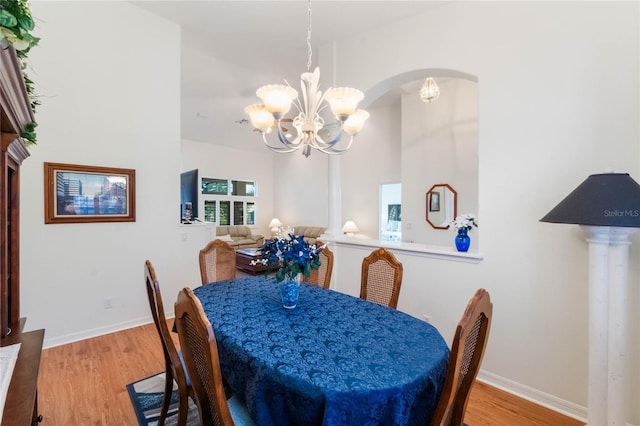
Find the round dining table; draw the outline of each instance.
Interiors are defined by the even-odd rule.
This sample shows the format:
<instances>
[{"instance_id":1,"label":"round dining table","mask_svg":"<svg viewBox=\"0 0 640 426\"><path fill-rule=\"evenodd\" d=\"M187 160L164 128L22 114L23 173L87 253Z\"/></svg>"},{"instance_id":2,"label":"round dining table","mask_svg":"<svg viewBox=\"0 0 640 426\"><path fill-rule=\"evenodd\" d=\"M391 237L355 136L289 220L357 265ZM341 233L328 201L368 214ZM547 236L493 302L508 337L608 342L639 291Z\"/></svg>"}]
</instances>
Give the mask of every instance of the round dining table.
<instances>
[{"instance_id":1,"label":"round dining table","mask_svg":"<svg viewBox=\"0 0 640 426\"><path fill-rule=\"evenodd\" d=\"M194 293L200 300L215 333L223 378L228 391L244 400L252 418L260 426L279 425L426 425L433 414L445 380L450 349L435 327L403 312L335 291L308 284L302 283L297 308L283 309L275 278L268 276L256 276L212 283L195 288Z\"/></svg>"}]
</instances>

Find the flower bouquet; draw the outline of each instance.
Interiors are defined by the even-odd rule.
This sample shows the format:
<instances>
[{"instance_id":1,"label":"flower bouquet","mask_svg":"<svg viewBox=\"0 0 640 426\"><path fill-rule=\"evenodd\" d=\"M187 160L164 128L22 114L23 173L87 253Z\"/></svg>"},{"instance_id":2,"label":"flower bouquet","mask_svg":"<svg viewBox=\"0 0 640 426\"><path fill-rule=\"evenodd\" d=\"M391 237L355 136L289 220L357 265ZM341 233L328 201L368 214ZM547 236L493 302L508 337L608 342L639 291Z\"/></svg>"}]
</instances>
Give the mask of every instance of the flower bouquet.
<instances>
[{"instance_id":1,"label":"flower bouquet","mask_svg":"<svg viewBox=\"0 0 640 426\"><path fill-rule=\"evenodd\" d=\"M261 258L252 262L261 263L269 268L278 268L275 275L276 281L281 282L280 287L280 294L284 308L291 309L296 307L298 301L301 275L308 277L313 269L319 268L321 264L319 254L325 246L318 247L315 244L311 245L305 241L303 236L296 236L290 232L287 238L279 237L266 241L259 250Z\"/></svg>"},{"instance_id":2,"label":"flower bouquet","mask_svg":"<svg viewBox=\"0 0 640 426\"><path fill-rule=\"evenodd\" d=\"M474 227L478 227L477 220L473 214L463 214L456 217L451 223L451 224L457 231L463 228L469 231Z\"/></svg>"},{"instance_id":3,"label":"flower bouquet","mask_svg":"<svg viewBox=\"0 0 640 426\"><path fill-rule=\"evenodd\" d=\"M319 268L321 264L319 254L325 246L310 245L302 236L296 236L291 233L286 237L279 237L265 241L264 245L259 249L260 255L260 259L254 260L268 267L278 268L275 276L277 281L282 281L286 278L293 280L300 274L308 277L313 269Z\"/></svg>"}]
</instances>

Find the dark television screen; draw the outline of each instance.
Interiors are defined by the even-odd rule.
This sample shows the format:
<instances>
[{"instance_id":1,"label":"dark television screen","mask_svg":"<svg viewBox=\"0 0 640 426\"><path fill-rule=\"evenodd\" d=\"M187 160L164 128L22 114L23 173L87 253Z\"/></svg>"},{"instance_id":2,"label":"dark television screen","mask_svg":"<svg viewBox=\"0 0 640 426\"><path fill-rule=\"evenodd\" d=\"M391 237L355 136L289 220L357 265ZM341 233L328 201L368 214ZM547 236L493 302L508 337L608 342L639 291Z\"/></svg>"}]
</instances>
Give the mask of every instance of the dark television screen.
<instances>
[{"instance_id":1,"label":"dark television screen","mask_svg":"<svg viewBox=\"0 0 640 426\"><path fill-rule=\"evenodd\" d=\"M199 218L198 209L198 192L199 188L198 175L198 169L193 170L181 173L181 205L180 214L181 212L180 220L185 217L185 209L186 203L191 203L192 207L192 218Z\"/></svg>"}]
</instances>

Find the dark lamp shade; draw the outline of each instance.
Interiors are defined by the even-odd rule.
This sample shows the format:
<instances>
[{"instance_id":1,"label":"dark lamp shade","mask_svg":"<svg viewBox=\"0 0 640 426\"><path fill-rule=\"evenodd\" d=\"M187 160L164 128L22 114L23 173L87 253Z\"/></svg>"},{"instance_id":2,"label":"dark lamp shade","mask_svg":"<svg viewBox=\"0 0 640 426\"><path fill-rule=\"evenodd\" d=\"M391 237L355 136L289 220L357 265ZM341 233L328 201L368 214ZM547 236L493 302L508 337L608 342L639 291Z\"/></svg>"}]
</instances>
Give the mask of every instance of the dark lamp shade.
<instances>
[{"instance_id":1,"label":"dark lamp shade","mask_svg":"<svg viewBox=\"0 0 640 426\"><path fill-rule=\"evenodd\" d=\"M626 173L607 173L591 175L544 217L540 221L544 222L574 224L597 226L628 227L640 228L640 185Z\"/></svg>"}]
</instances>

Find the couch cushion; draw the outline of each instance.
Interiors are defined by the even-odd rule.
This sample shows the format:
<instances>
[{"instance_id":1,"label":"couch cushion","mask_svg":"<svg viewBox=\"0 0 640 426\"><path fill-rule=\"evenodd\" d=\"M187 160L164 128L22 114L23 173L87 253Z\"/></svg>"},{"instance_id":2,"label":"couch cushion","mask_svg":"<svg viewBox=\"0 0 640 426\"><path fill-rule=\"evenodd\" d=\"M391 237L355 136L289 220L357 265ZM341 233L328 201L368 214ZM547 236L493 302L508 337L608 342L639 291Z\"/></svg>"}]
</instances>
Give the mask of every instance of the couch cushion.
<instances>
[{"instance_id":1,"label":"couch cushion","mask_svg":"<svg viewBox=\"0 0 640 426\"><path fill-rule=\"evenodd\" d=\"M296 235L300 235L304 237L311 238L318 238L321 234L325 232L326 228L325 227L311 226L297 226L293 228Z\"/></svg>"},{"instance_id":2,"label":"couch cushion","mask_svg":"<svg viewBox=\"0 0 640 426\"><path fill-rule=\"evenodd\" d=\"M246 226L216 226L216 236L225 235L229 235L233 238L234 237L243 237L251 235L251 229Z\"/></svg>"}]
</instances>

